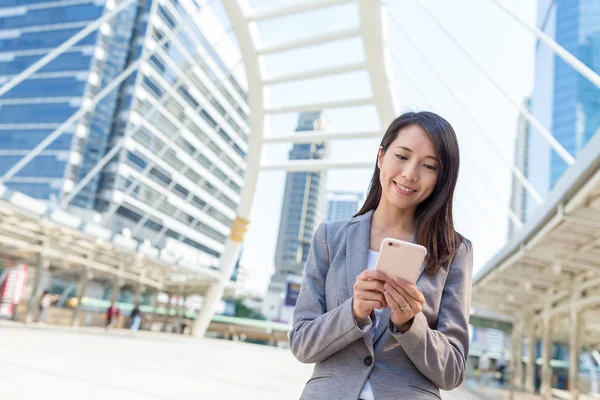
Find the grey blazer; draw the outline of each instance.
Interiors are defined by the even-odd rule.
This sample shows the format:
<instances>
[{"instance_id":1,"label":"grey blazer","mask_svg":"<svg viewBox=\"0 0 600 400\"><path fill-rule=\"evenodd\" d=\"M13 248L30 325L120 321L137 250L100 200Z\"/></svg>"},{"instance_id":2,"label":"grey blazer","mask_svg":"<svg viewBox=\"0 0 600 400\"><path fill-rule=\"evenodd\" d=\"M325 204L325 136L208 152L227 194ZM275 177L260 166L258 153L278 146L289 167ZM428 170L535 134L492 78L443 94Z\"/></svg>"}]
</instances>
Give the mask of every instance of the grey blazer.
<instances>
[{"instance_id":1,"label":"grey blazer","mask_svg":"<svg viewBox=\"0 0 600 400\"><path fill-rule=\"evenodd\" d=\"M452 390L464 381L469 341L468 330L471 296L472 266L472 248L467 240L450 264L443 267L433 277L423 273L423 266L416 285L426 298L422 313L415 316L412 326L405 334L400 333L390 321L390 308L384 309L373 339L374 323L369 332L360 331L354 319L352 309L353 286L357 277L367 266L371 219L373 211L348 220L321 224L316 231L305 268L305 274L295 310L293 327L289 335L291 349L296 358L302 363L315 363L313 374L304 389L301 399L312 400L356 400L366 380L370 376L375 400L422 400L441 399L439 389Z\"/></svg>"}]
</instances>

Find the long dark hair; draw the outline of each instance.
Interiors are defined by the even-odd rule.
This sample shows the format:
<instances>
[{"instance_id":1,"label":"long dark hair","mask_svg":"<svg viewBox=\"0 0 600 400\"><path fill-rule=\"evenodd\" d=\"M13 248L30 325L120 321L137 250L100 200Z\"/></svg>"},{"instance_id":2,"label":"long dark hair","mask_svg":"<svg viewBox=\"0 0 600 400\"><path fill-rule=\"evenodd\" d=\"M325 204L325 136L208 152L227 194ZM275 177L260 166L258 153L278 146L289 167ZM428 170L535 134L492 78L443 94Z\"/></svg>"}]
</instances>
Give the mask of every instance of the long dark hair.
<instances>
[{"instance_id":1,"label":"long dark hair","mask_svg":"<svg viewBox=\"0 0 600 400\"><path fill-rule=\"evenodd\" d=\"M460 160L458 142L452 126L443 118L433 112L408 112L395 119L388 128L380 144L382 153L385 153L398 136L401 129L409 126L416 125L420 127L427 133L433 144L440 162L440 170L434 190L428 198L418 205L415 214L416 242L426 247L428 251L428 256L426 260L426 270L428 274L433 275L444 265L450 262L465 239L454 230L453 215L452 211L454 191L457 183ZM378 207L382 194L382 188L380 180L380 170L376 162L367 197L363 206L355 216L364 214Z\"/></svg>"}]
</instances>

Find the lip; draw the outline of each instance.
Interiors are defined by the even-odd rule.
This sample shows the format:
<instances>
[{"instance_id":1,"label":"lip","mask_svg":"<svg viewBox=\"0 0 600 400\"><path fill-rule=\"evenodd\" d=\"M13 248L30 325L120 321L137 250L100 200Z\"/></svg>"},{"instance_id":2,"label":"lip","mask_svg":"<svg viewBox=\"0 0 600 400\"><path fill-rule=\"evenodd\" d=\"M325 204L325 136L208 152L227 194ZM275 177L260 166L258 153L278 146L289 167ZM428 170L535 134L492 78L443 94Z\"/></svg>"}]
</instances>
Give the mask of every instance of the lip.
<instances>
[{"instance_id":1,"label":"lip","mask_svg":"<svg viewBox=\"0 0 600 400\"><path fill-rule=\"evenodd\" d=\"M403 185L401 186L404 186L410 189L415 190L411 193L407 193L400 189L395 181L393 181L393 185L397 193L403 196L410 196L416 193L417 191L413 188L409 186Z\"/></svg>"}]
</instances>

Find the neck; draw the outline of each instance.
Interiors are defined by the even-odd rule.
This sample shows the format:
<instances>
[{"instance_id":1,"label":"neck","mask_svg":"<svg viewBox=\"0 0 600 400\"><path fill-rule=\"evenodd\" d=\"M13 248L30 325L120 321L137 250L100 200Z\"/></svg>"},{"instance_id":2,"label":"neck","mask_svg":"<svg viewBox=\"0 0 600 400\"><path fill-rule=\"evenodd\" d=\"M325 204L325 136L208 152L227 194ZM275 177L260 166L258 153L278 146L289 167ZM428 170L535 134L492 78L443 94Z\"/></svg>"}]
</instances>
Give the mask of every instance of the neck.
<instances>
[{"instance_id":1,"label":"neck","mask_svg":"<svg viewBox=\"0 0 600 400\"><path fill-rule=\"evenodd\" d=\"M382 201L374 212L371 224L371 229L376 231L406 233L413 234L415 230L414 218L415 210L413 209L400 209L390 205Z\"/></svg>"}]
</instances>

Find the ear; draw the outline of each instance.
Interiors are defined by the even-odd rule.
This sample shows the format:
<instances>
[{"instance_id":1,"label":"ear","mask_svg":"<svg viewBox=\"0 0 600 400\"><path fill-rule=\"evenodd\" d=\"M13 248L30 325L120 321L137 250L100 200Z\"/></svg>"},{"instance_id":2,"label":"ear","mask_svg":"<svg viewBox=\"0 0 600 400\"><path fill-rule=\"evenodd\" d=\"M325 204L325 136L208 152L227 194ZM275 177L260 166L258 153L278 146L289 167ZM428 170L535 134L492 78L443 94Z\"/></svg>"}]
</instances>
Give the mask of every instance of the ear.
<instances>
[{"instance_id":1,"label":"ear","mask_svg":"<svg viewBox=\"0 0 600 400\"><path fill-rule=\"evenodd\" d=\"M383 161L384 155L383 147L381 145L378 150L377 162L377 166L380 170L381 169Z\"/></svg>"}]
</instances>

